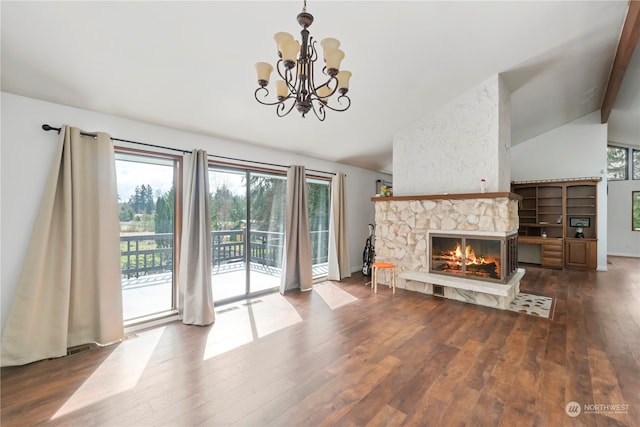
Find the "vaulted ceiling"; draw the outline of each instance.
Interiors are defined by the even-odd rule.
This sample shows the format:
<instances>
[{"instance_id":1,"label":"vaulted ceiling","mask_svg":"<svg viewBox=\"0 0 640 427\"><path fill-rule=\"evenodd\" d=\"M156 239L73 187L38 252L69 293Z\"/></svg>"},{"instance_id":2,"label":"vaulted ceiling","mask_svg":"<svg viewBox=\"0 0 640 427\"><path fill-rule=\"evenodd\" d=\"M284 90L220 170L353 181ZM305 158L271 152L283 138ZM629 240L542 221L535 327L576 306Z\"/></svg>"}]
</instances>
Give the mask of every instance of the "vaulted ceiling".
<instances>
[{"instance_id":1,"label":"vaulted ceiling","mask_svg":"<svg viewBox=\"0 0 640 427\"><path fill-rule=\"evenodd\" d=\"M531 2L385 1L310 1L307 10L316 18L309 31L314 38L337 37L346 53L342 66L353 73L350 90L352 108L340 114L329 111L323 123L311 115L303 119L295 112L278 119L273 108L256 103L253 92L257 86L254 65L258 61L276 62L276 49L271 35L281 30L300 36L296 16L302 8L302 1L120 2L1 2L1 86L6 92L224 138L285 150L374 170L391 172L392 136L493 75L500 73L512 92L512 141L514 145L589 113L600 110L628 7L627 1L535 1ZM615 101L609 121L611 138L622 143L640 146L640 49L636 49Z\"/></svg>"}]
</instances>

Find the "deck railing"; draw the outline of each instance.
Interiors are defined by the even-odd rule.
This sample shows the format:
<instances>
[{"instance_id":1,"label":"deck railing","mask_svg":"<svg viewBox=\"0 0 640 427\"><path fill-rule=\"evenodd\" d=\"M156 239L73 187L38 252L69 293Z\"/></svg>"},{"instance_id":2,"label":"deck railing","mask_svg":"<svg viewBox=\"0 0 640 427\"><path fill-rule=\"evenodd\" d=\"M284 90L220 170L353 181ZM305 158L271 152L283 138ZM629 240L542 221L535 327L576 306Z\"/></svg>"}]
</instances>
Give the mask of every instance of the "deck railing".
<instances>
[{"instance_id":1,"label":"deck railing","mask_svg":"<svg viewBox=\"0 0 640 427\"><path fill-rule=\"evenodd\" d=\"M121 271L123 279L129 279L154 274L173 271L173 233L158 233L156 234L130 235L124 235L120 237L121 258ZM247 248L246 239L246 230L211 231L212 259L212 268L232 263L245 261ZM279 268L282 266L282 256L284 244L284 233L252 230L250 245L250 262L267 266ZM311 231L312 259L312 265L327 263L328 230Z\"/></svg>"}]
</instances>

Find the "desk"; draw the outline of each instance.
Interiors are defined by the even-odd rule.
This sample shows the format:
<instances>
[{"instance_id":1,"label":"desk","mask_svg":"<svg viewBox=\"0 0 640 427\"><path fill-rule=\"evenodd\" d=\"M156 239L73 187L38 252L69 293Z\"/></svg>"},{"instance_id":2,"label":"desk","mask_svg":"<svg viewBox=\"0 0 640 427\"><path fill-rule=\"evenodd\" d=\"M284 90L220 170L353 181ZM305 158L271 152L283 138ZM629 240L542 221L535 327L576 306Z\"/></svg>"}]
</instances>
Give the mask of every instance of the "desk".
<instances>
[{"instance_id":1,"label":"desk","mask_svg":"<svg viewBox=\"0 0 640 427\"><path fill-rule=\"evenodd\" d=\"M545 238L537 236L519 236L518 239L519 244L537 245L540 247L541 257L541 266L545 268L563 269L564 261L564 247L562 238Z\"/></svg>"}]
</instances>

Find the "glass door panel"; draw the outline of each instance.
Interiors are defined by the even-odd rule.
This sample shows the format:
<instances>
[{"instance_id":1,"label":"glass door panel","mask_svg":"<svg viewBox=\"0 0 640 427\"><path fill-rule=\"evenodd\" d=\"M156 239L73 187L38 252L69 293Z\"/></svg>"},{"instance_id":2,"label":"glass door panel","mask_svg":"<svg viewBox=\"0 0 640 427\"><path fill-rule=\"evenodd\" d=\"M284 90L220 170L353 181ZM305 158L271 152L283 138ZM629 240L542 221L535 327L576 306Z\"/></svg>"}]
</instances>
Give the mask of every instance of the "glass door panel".
<instances>
[{"instance_id":1,"label":"glass door panel","mask_svg":"<svg viewBox=\"0 0 640 427\"><path fill-rule=\"evenodd\" d=\"M328 269L329 212L330 206L330 181L307 178L307 189L309 209L309 217L312 251L312 261L313 275L314 279L327 275Z\"/></svg>"},{"instance_id":2,"label":"glass door panel","mask_svg":"<svg viewBox=\"0 0 640 427\"><path fill-rule=\"evenodd\" d=\"M123 320L127 321L169 311L175 309L173 288L175 192L174 185L176 160L171 159L126 153L116 153L116 167L119 203L121 264L123 299Z\"/></svg>"},{"instance_id":3,"label":"glass door panel","mask_svg":"<svg viewBox=\"0 0 640 427\"><path fill-rule=\"evenodd\" d=\"M212 286L214 302L238 298L246 295L248 289L247 282L246 262L247 220L247 173L242 170L234 170L209 168L209 182L211 197L212 268Z\"/></svg>"},{"instance_id":4,"label":"glass door panel","mask_svg":"<svg viewBox=\"0 0 640 427\"><path fill-rule=\"evenodd\" d=\"M249 292L254 293L279 287L282 268L282 261L284 242L286 190L286 176L254 172L249 172L250 194L249 224L250 270Z\"/></svg>"}]
</instances>

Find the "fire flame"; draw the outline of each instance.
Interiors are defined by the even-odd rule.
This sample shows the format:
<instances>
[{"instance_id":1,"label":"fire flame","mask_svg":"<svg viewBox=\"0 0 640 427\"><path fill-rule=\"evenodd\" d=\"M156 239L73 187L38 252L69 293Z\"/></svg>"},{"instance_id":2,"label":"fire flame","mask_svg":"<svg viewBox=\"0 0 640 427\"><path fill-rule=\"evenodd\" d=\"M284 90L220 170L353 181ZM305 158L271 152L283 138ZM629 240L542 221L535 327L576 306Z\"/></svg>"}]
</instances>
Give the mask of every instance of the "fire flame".
<instances>
[{"instance_id":1,"label":"fire flame","mask_svg":"<svg viewBox=\"0 0 640 427\"><path fill-rule=\"evenodd\" d=\"M476 256L474 251L469 244L465 248L465 254L466 264L483 264L487 263L487 258L482 256ZM456 246L455 250L451 251L450 254L451 258L460 266L462 262L462 248L459 242ZM495 262L497 259L492 258L490 262Z\"/></svg>"},{"instance_id":2,"label":"fire flame","mask_svg":"<svg viewBox=\"0 0 640 427\"><path fill-rule=\"evenodd\" d=\"M440 254L441 259L446 261L445 265L448 271L454 272L458 271L462 268L463 260L464 258L466 267L473 265L484 267L489 264L495 264L495 270L497 275L500 270L500 258L481 256L477 256L471 246L472 245L465 245L463 258L463 249L460 243L456 243L455 249L447 251L442 251ZM486 273L484 273L474 269L473 273L467 270L467 274L482 275Z\"/></svg>"}]
</instances>

